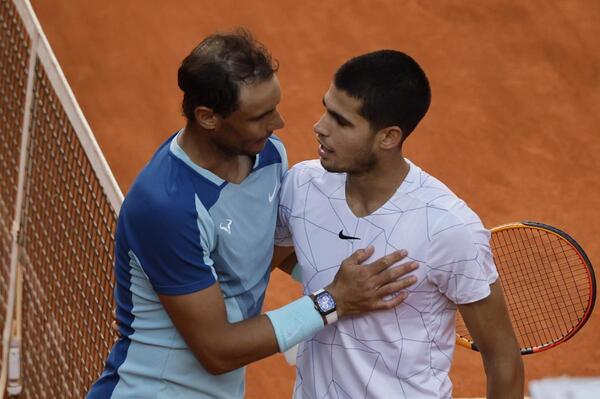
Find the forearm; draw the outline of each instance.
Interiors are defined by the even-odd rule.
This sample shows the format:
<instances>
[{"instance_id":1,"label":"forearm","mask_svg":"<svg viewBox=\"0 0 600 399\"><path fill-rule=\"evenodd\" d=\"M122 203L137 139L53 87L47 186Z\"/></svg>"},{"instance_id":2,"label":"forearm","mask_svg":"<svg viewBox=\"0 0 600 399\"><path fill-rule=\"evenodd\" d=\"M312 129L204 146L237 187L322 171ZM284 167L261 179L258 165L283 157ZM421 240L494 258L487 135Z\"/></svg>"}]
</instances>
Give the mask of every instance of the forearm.
<instances>
[{"instance_id":1,"label":"forearm","mask_svg":"<svg viewBox=\"0 0 600 399\"><path fill-rule=\"evenodd\" d=\"M209 340L213 343L208 347L202 341L193 340L189 342L190 348L196 355L210 373L215 374L220 374L231 371L271 355L279 351L276 336L269 318L265 314L236 323L228 323L221 328L214 330L214 336Z\"/></svg>"},{"instance_id":2,"label":"forearm","mask_svg":"<svg viewBox=\"0 0 600 399\"><path fill-rule=\"evenodd\" d=\"M480 350L487 378L487 399L510 399L523 398L524 386L524 370L517 340L513 331L499 280L490 285L491 292L488 297L474 303L459 305L460 312L473 338Z\"/></svg>"},{"instance_id":3,"label":"forearm","mask_svg":"<svg viewBox=\"0 0 600 399\"><path fill-rule=\"evenodd\" d=\"M316 310L315 304L311 298L305 296L265 315L234 323L228 322L226 304L218 283L197 292L181 295L158 295L173 323L184 339L191 350L209 373L219 374L235 369L279 351L283 352L302 341L309 338L322 329L327 318ZM368 311L388 309L398 305L406 296L403 292L390 299L384 299L390 295L401 291L415 282L415 277L402 277L417 267L412 262L392 268L389 267L407 255L402 251L396 251L368 265L360 265L372 253L373 248L357 251L349 258L344 261L333 281L327 288L331 290L332 302L337 302L339 316L358 314Z\"/></svg>"},{"instance_id":4,"label":"forearm","mask_svg":"<svg viewBox=\"0 0 600 399\"><path fill-rule=\"evenodd\" d=\"M517 352L513 354L504 352L504 354L488 361L484 361L484 366L487 378L487 399L522 399L524 394L524 368L520 354Z\"/></svg>"},{"instance_id":5,"label":"forearm","mask_svg":"<svg viewBox=\"0 0 600 399\"><path fill-rule=\"evenodd\" d=\"M231 324L224 316L226 310L216 311L209 309L203 314L204 320L189 319L176 312L172 318L176 326L180 331L190 349L210 374L220 374L236 369L280 351L284 351L303 340L310 337L323 328L323 320L320 315L315 309L313 301L306 296L301 298L269 313ZM167 308L170 300L166 299Z\"/></svg>"},{"instance_id":6,"label":"forearm","mask_svg":"<svg viewBox=\"0 0 600 399\"><path fill-rule=\"evenodd\" d=\"M278 351L284 352L300 342L310 337L323 328L325 320L316 309L312 299L305 296L281 308L267 313L270 330L264 316L235 324L236 329L226 328L227 332L214 338L222 341L221 335L231 341L222 343L219 350L215 355L219 357L219 369L231 370L270 355ZM334 281L327 288L337 302L338 316L343 317L347 315L363 313L367 310L390 309L402 301L407 296L404 292L389 301L384 298L405 288L416 281L415 277L399 278L417 267L413 262L399 266L391 270L384 269L394 264L394 259L404 257L405 253L399 252L382 259L379 267L387 271L380 274L362 266L356 266L358 272L364 274L366 270L372 273L373 280L367 285L376 289L377 296L367 293L360 285L355 287L356 279L349 276L349 281L343 282L345 277L339 277L339 272ZM293 264L297 263L295 256L292 252ZM236 340L238 336L244 336L243 340Z\"/></svg>"}]
</instances>

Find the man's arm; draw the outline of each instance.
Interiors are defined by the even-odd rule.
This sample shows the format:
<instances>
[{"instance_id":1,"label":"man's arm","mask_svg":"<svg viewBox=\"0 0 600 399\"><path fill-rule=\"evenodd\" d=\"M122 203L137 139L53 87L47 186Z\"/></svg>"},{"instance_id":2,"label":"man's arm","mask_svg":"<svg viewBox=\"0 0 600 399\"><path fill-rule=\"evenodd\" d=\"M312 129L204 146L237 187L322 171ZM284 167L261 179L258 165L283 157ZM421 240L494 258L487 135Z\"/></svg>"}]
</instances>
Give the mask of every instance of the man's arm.
<instances>
[{"instance_id":1,"label":"man's arm","mask_svg":"<svg viewBox=\"0 0 600 399\"><path fill-rule=\"evenodd\" d=\"M191 294L175 296L158 295L174 324L192 351L207 370L214 375L230 371L278 352L278 343L272 323L267 316L262 315L236 323L228 323L226 309L218 283L205 289ZM335 299L338 305L337 311L340 317L376 310L390 309L402 302L408 294L402 293L390 300L384 300L388 295L402 290L415 282L415 277L402 277L417 267L413 261L393 268L388 267L396 264L406 256L405 251L398 251L367 265L361 265L372 253L374 249L370 248L366 250L359 250L343 262L332 284L326 287Z\"/></svg>"},{"instance_id":2,"label":"man's arm","mask_svg":"<svg viewBox=\"0 0 600 399\"><path fill-rule=\"evenodd\" d=\"M229 323L221 290L219 284L216 283L206 289L190 294L178 296L158 295L161 301L177 329L183 337L191 350L210 374L222 374L278 352L278 343L269 319L265 314L237 323Z\"/></svg>"},{"instance_id":3,"label":"man's arm","mask_svg":"<svg viewBox=\"0 0 600 399\"><path fill-rule=\"evenodd\" d=\"M499 280L498 280L490 285L491 292L489 296L479 301L468 304L459 305L458 308L473 339L481 353L487 378L487 399L522 399L524 391L524 369L516 338L510 320Z\"/></svg>"}]
</instances>

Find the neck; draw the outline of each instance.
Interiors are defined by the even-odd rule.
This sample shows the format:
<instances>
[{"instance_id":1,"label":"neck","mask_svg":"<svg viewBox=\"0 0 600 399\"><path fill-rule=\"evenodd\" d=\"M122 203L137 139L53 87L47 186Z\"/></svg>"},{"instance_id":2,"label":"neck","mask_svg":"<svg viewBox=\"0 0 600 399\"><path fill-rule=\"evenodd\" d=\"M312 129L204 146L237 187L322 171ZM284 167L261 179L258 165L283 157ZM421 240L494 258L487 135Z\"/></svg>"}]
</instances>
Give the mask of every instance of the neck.
<instances>
[{"instance_id":1,"label":"neck","mask_svg":"<svg viewBox=\"0 0 600 399\"><path fill-rule=\"evenodd\" d=\"M252 165L252 161L249 156L236 153L227 150L213 141L211 135L216 133L207 131L195 125L188 124L179 136L178 144L194 163L203 168L210 171L224 180L234 183L240 183L250 172Z\"/></svg>"},{"instance_id":2,"label":"neck","mask_svg":"<svg viewBox=\"0 0 600 399\"><path fill-rule=\"evenodd\" d=\"M387 202L394 194L407 175L410 167L401 155L394 154L394 157L387 160L378 160L377 164L370 170L364 173L352 173L347 175L346 186L346 197L349 207L357 217L364 217L374 212Z\"/></svg>"}]
</instances>

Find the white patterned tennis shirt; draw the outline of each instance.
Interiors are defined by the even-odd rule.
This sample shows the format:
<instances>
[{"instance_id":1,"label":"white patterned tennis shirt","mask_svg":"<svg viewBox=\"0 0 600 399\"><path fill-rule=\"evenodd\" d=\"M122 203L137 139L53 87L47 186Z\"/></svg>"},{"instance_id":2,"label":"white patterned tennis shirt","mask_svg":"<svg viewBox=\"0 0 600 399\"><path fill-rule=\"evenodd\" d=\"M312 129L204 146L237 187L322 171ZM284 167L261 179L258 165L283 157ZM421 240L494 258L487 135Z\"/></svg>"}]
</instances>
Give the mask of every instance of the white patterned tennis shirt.
<instances>
[{"instance_id":1,"label":"white patterned tennis shirt","mask_svg":"<svg viewBox=\"0 0 600 399\"><path fill-rule=\"evenodd\" d=\"M297 374L294 392L294 399L397 398L452 398L452 385L448 375L455 346L455 320L457 305L478 301L490 295L490 286L498 277L489 245L490 233L483 226L478 216L441 182L411 163L409 173L390 199L376 211L365 217L356 217L347 205L345 194L346 174L326 172L317 159L296 164L288 173L282 186L276 244L295 247L305 293L311 293L331 282L342 261L358 249L373 245L376 250L367 263L399 249L407 249L409 259L419 261L420 267L413 273L419 281L408 289L410 295L404 302L392 310L345 318L327 327L300 345L297 358Z\"/></svg>"}]
</instances>

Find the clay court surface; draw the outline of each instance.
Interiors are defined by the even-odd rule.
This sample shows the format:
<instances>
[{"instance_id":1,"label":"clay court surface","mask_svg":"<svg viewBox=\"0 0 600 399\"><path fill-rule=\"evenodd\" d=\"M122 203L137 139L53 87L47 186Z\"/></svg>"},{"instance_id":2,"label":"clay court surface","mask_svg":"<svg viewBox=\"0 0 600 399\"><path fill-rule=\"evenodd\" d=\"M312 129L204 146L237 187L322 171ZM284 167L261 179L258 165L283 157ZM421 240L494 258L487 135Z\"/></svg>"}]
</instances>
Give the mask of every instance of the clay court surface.
<instances>
[{"instance_id":1,"label":"clay court surface","mask_svg":"<svg viewBox=\"0 0 600 399\"><path fill-rule=\"evenodd\" d=\"M317 156L312 126L322 112L321 99L337 66L351 56L381 48L395 48L413 55L429 75L434 99L429 113L406 144L404 155L446 183L479 214L487 227L523 219L542 221L570 232L587 251L592 263L600 263L600 158L600 44L600 2L590 1L382 1L172 1L107 1L35 0L33 6L71 86L124 193L157 146L183 125L175 73L181 60L207 33L244 25L269 47L281 64L279 75L284 96L280 109L288 124L279 134L287 146L291 164ZM527 380L560 375L583 376L600 375L600 305L589 322L571 341L552 350L525 358ZM248 367L247 398L284 398L290 396L294 373L279 354ZM485 378L479 354L457 347L452 373L456 397L484 395ZM299 287L277 271L267 293L267 309L280 306L298 295Z\"/></svg>"}]
</instances>

